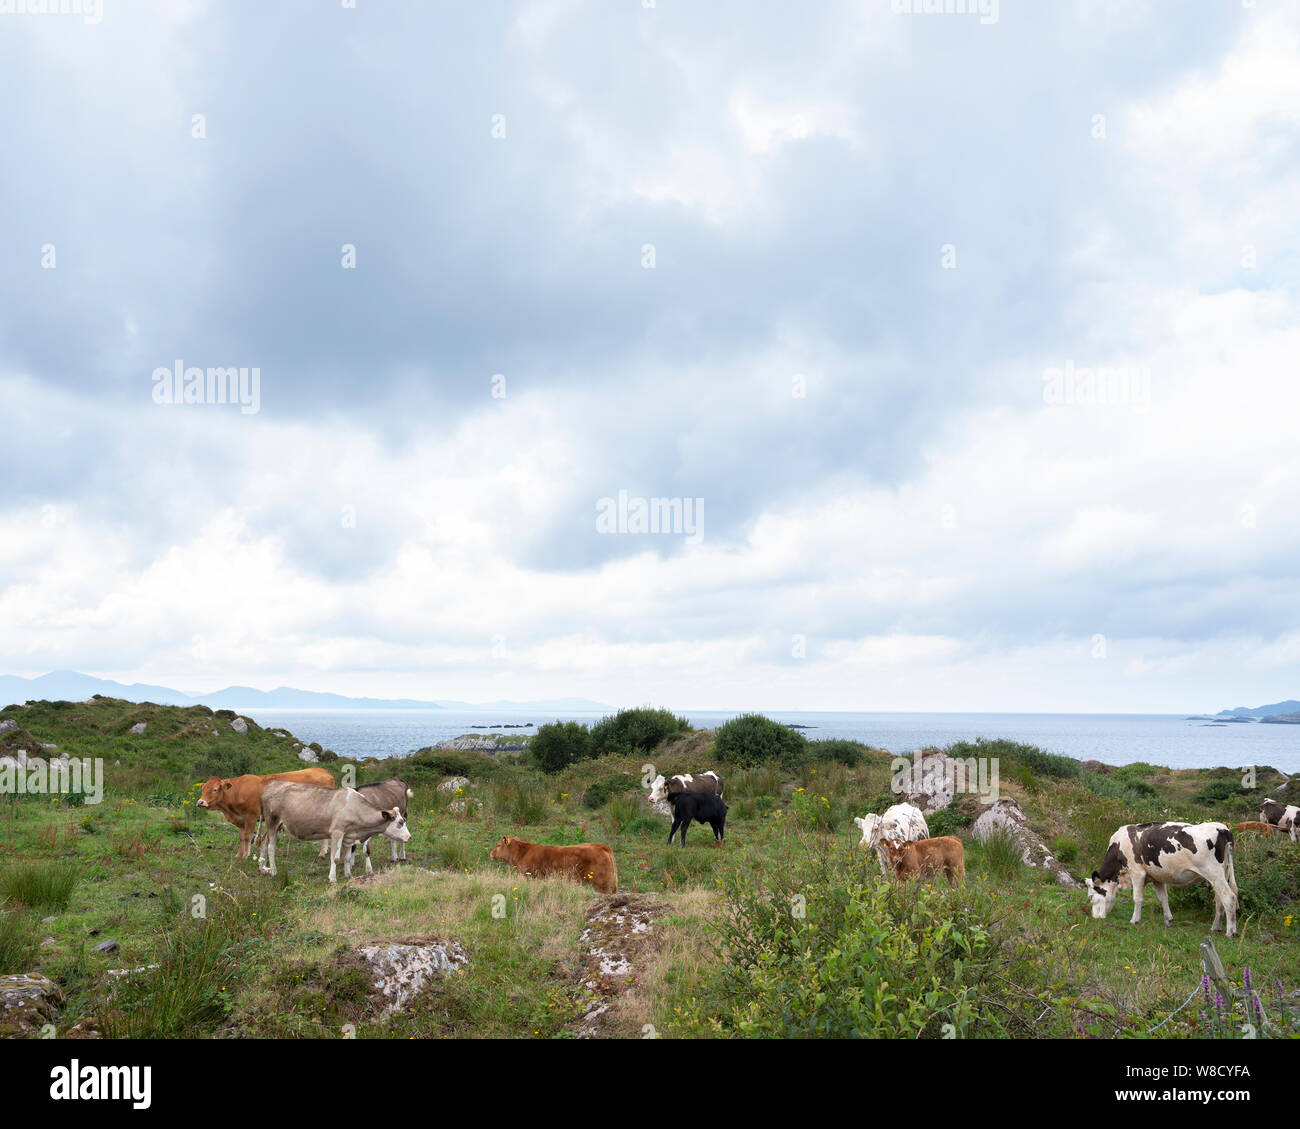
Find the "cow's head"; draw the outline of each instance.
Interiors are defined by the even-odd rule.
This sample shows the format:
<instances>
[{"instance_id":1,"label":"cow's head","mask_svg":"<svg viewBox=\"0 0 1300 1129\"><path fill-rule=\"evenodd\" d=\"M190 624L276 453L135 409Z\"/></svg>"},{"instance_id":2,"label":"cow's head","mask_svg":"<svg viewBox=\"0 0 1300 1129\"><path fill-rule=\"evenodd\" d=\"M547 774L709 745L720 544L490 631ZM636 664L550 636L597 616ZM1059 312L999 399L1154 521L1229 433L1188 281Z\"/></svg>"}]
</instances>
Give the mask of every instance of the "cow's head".
<instances>
[{"instance_id":1,"label":"cow's head","mask_svg":"<svg viewBox=\"0 0 1300 1129\"><path fill-rule=\"evenodd\" d=\"M386 836L398 841L405 842L410 840L411 834L405 817L397 809L384 810L380 813L386 822L382 832Z\"/></svg>"},{"instance_id":2,"label":"cow's head","mask_svg":"<svg viewBox=\"0 0 1300 1129\"><path fill-rule=\"evenodd\" d=\"M228 791L232 782L213 775L203 785L196 806L202 809L209 809L215 806L217 801L224 791Z\"/></svg>"},{"instance_id":3,"label":"cow's head","mask_svg":"<svg viewBox=\"0 0 1300 1129\"><path fill-rule=\"evenodd\" d=\"M648 802L653 803L662 802L666 797L666 781L663 775L659 774L652 783L650 793L648 798Z\"/></svg>"},{"instance_id":4,"label":"cow's head","mask_svg":"<svg viewBox=\"0 0 1300 1129\"><path fill-rule=\"evenodd\" d=\"M1086 882L1086 890L1090 900L1092 917L1096 919L1104 919L1112 908L1114 904L1120 884L1118 879L1103 881L1099 873L1095 870Z\"/></svg>"},{"instance_id":5,"label":"cow's head","mask_svg":"<svg viewBox=\"0 0 1300 1129\"><path fill-rule=\"evenodd\" d=\"M514 844L516 841L513 836L506 835L501 838L490 852L490 858L503 861L510 861L514 852Z\"/></svg>"},{"instance_id":6,"label":"cow's head","mask_svg":"<svg viewBox=\"0 0 1300 1129\"><path fill-rule=\"evenodd\" d=\"M859 844L871 847L875 847L879 840L879 834L881 827L881 817L873 812L863 817L855 817L853 822L861 829L862 837Z\"/></svg>"}]
</instances>

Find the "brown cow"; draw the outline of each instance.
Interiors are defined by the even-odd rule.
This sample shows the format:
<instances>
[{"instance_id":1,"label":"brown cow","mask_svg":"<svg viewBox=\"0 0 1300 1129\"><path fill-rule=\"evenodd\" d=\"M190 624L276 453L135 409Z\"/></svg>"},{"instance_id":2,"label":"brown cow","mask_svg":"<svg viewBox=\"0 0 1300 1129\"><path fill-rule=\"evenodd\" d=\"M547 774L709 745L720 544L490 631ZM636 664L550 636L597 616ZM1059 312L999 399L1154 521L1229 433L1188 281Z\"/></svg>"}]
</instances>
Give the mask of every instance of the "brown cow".
<instances>
[{"instance_id":1,"label":"brown cow","mask_svg":"<svg viewBox=\"0 0 1300 1129\"><path fill-rule=\"evenodd\" d=\"M319 767L298 770L264 775L248 774L226 780L213 775L203 785L197 805L200 809L220 811L228 821L238 829L240 842L236 859L247 858L254 833L261 818L261 799L263 786L270 780L285 780L331 788L336 786L329 770Z\"/></svg>"},{"instance_id":2,"label":"brown cow","mask_svg":"<svg viewBox=\"0 0 1300 1129\"><path fill-rule=\"evenodd\" d=\"M1283 832L1284 829L1273 824L1256 821L1247 821L1234 824L1234 829L1239 832L1249 832L1266 833L1271 836Z\"/></svg>"},{"instance_id":3,"label":"brown cow","mask_svg":"<svg viewBox=\"0 0 1300 1129\"><path fill-rule=\"evenodd\" d=\"M884 844L896 876L901 879L910 874L945 873L950 886L964 884L964 848L960 839L951 835L908 842L900 840L885 840Z\"/></svg>"},{"instance_id":4,"label":"brown cow","mask_svg":"<svg viewBox=\"0 0 1300 1129\"><path fill-rule=\"evenodd\" d=\"M552 845L533 844L511 836L503 836L490 853L490 858L507 862L520 872L532 877L543 877L552 873L563 874L575 880L591 884L598 892L612 894L617 892L618 879L616 863L610 847L604 844Z\"/></svg>"}]
</instances>

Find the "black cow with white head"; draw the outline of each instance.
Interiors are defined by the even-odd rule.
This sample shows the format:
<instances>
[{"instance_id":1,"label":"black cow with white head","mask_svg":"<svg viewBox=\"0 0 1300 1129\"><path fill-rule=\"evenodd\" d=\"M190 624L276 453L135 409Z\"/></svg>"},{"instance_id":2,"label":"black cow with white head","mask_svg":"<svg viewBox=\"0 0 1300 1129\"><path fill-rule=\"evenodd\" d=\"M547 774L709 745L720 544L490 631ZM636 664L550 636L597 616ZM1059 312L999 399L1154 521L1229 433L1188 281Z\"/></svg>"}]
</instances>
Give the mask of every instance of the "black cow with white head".
<instances>
[{"instance_id":1,"label":"black cow with white head","mask_svg":"<svg viewBox=\"0 0 1300 1129\"><path fill-rule=\"evenodd\" d=\"M1093 918L1106 918L1121 887L1132 887L1134 903L1132 924L1140 923L1144 886L1149 881L1154 887L1168 926L1172 921L1167 892L1167 886L1186 886L1205 880L1215 893L1215 912L1211 931L1218 930L1221 912L1226 918L1226 936L1235 936L1238 895L1233 863L1233 834L1226 824L1215 822L1196 824L1174 822L1156 822L1120 827L1111 838L1100 871L1094 871L1087 885Z\"/></svg>"}]
</instances>

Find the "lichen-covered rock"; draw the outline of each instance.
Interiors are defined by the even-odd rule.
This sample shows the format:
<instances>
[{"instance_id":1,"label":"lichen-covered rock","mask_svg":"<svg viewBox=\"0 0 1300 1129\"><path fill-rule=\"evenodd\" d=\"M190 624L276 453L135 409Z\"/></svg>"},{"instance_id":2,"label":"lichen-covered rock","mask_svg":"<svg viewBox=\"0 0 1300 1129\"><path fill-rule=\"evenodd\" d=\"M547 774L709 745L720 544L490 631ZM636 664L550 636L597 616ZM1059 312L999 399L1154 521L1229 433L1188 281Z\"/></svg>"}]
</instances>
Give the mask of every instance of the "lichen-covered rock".
<instances>
[{"instance_id":1,"label":"lichen-covered rock","mask_svg":"<svg viewBox=\"0 0 1300 1129\"><path fill-rule=\"evenodd\" d=\"M17 730L19 727L17 722L11 719L2 719L0 722L0 736Z\"/></svg>"},{"instance_id":2,"label":"lichen-covered rock","mask_svg":"<svg viewBox=\"0 0 1300 1129\"><path fill-rule=\"evenodd\" d=\"M401 1010L410 1000L435 978L456 972L469 964L468 955L459 943L451 940L431 940L418 943L378 943L359 947L356 951L370 974L377 1001L382 1004L380 1016L382 1022Z\"/></svg>"},{"instance_id":3,"label":"lichen-covered rock","mask_svg":"<svg viewBox=\"0 0 1300 1129\"><path fill-rule=\"evenodd\" d=\"M129 733L135 735L141 735L145 733L147 728L147 723L142 721L130 727Z\"/></svg>"},{"instance_id":4,"label":"lichen-covered rock","mask_svg":"<svg viewBox=\"0 0 1300 1129\"><path fill-rule=\"evenodd\" d=\"M0 1037L8 1038L35 1036L44 1024L55 1020L64 995L55 983L38 974L0 975Z\"/></svg>"},{"instance_id":5,"label":"lichen-covered rock","mask_svg":"<svg viewBox=\"0 0 1300 1129\"><path fill-rule=\"evenodd\" d=\"M467 815L472 806L475 811L482 808L483 802L477 799L471 798L453 800L448 806L449 811L454 814Z\"/></svg>"},{"instance_id":6,"label":"lichen-covered rock","mask_svg":"<svg viewBox=\"0 0 1300 1129\"><path fill-rule=\"evenodd\" d=\"M470 786L470 782L468 778L457 776L449 779L438 785L438 791L442 792L453 793L459 790Z\"/></svg>"},{"instance_id":7,"label":"lichen-covered rock","mask_svg":"<svg viewBox=\"0 0 1300 1129\"><path fill-rule=\"evenodd\" d=\"M982 812L973 825L972 832L974 838L982 842L999 833L1010 835L1022 849L1022 864L1048 870L1061 885L1077 888L1082 886L1050 852L1030 826L1024 812L1015 800L1009 797L1002 797Z\"/></svg>"},{"instance_id":8,"label":"lichen-covered rock","mask_svg":"<svg viewBox=\"0 0 1300 1129\"><path fill-rule=\"evenodd\" d=\"M304 761L314 763L318 763L318 757L316 753L309 748L302 748L298 750L298 758Z\"/></svg>"},{"instance_id":9,"label":"lichen-covered rock","mask_svg":"<svg viewBox=\"0 0 1300 1129\"><path fill-rule=\"evenodd\" d=\"M230 722L230 726L235 732L241 736L246 736L248 732L248 723L241 717L237 717Z\"/></svg>"}]
</instances>

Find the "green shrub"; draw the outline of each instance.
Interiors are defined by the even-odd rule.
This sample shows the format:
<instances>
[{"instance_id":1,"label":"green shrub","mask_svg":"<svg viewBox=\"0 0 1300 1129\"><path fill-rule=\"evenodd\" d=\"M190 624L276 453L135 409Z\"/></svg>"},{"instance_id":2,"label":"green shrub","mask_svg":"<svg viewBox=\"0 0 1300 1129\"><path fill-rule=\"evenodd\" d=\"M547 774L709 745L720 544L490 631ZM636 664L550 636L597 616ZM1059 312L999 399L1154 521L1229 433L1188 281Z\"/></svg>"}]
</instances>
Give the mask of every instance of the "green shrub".
<instances>
[{"instance_id":1,"label":"green shrub","mask_svg":"<svg viewBox=\"0 0 1300 1129\"><path fill-rule=\"evenodd\" d=\"M775 761L788 769L795 769L811 759L811 745L802 734L761 714L744 714L726 722L718 728L715 743L715 754L721 762L746 767L751 767Z\"/></svg>"},{"instance_id":2,"label":"green shrub","mask_svg":"<svg viewBox=\"0 0 1300 1129\"><path fill-rule=\"evenodd\" d=\"M951 805L926 816L926 821L931 837L939 837L951 835L956 835L971 823L971 816L956 805Z\"/></svg>"},{"instance_id":3,"label":"green shrub","mask_svg":"<svg viewBox=\"0 0 1300 1129\"><path fill-rule=\"evenodd\" d=\"M821 761L829 760L851 767L857 766L863 758L866 747L858 742L846 739L835 738L811 742L811 755L813 759Z\"/></svg>"},{"instance_id":4,"label":"green shrub","mask_svg":"<svg viewBox=\"0 0 1300 1129\"><path fill-rule=\"evenodd\" d=\"M201 755L195 762L196 775L205 779L210 776L225 778L235 777L253 772L255 765L253 753L246 748L230 747L216 747Z\"/></svg>"},{"instance_id":5,"label":"green shrub","mask_svg":"<svg viewBox=\"0 0 1300 1129\"><path fill-rule=\"evenodd\" d=\"M597 781L588 787L583 796L583 806L592 809L599 809L614 797L618 797L639 787L639 778L630 773L620 773L618 775Z\"/></svg>"},{"instance_id":6,"label":"green shrub","mask_svg":"<svg viewBox=\"0 0 1300 1129\"><path fill-rule=\"evenodd\" d=\"M77 873L68 865L39 862L17 865L0 875L0 891L9 899L29 908L66 909L77 882Z\"/></svg>"},{"instance_id":7,"label":"green shrub","mask_svg":"<svg viewBox=\"0 0 1300 1129\"><path fill-rule=\"evenodd\" d=\"M609 755L635 755L651 751L665 740L691 732L692 728L687 718L674 716L669 710L643 707L623 710L614 715L602 718L590 730L591 747L589 755L595 757Z\"/></svg>"},{"instance_id":8,"label":"green shrub","mask_svg":"<svg viewBox=\"0 0 1300 1129\"><path fill-rule=\"evenodd\" d=\"M1021 871L1023 850L1014 835L1006 829L995 829L981 842L985 871L996 878L1005 879L1013 878Z\"/></svg>"},{"instance_id":9,"label":"green shrub","mask_svg":"<svg viewBox=\"0 0 1300 1129\"><path fill-rule=\"evenodd\" d=\"M542 725L530 744L530 750L542 772L551 773L558 772L569 765L588 758L591 754L592 742L591 733L587 727L575 721L549 723Z\"/></svg>"}]
</instances>

